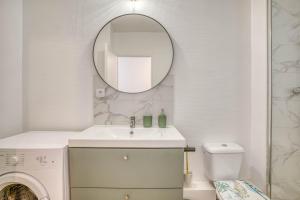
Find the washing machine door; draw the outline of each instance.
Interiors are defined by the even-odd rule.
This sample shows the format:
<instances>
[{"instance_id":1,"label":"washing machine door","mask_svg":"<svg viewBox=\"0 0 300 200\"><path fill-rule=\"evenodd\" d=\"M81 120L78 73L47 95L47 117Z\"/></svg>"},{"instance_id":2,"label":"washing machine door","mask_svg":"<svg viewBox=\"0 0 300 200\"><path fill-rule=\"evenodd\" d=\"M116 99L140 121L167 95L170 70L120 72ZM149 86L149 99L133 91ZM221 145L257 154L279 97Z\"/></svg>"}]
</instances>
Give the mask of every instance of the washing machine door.
<instances>
[{"instance_id":1,"label":"washing machine door","mask_svg":"<svg viewBox=\"0 0 300 200\"><path fill-rule=\"evenodd\" d=\"M10 199L17 200L21 199L32 200L50 200L49 196L44 186L37 180L33 177L29 175L22 173L7 173L0 176L0 200L6 200Z\"/></svg>"}]
</instances>

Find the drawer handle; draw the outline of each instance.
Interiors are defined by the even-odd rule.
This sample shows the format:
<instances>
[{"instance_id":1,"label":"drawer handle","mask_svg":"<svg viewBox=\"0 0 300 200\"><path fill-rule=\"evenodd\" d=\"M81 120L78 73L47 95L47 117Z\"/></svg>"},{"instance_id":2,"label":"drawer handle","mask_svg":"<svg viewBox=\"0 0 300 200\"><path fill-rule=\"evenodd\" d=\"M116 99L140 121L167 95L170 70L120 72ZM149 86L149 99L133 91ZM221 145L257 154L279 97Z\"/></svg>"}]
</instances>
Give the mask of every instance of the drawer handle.
<instances>
[{"instance_id":1,"label":"drawer handle","mask_svg":"<svg viewBox=\"0 0 300 200\"><path fill-rule=\"evenodd\" d=\"M130 198L130 197L127 193L124 197L124 200L129 200Z\"/></svg>"},{"instance_id":2,"label":"drawer handle","mask_svg":"<svg viewBox=\"0 0 300 200\"><path fill-rule=\"evenodd\" d=\"M129 158L126 154L124 157L123 155L123 160L127 161L128 159L129 161Z\"/></svg>"}]
</instances>

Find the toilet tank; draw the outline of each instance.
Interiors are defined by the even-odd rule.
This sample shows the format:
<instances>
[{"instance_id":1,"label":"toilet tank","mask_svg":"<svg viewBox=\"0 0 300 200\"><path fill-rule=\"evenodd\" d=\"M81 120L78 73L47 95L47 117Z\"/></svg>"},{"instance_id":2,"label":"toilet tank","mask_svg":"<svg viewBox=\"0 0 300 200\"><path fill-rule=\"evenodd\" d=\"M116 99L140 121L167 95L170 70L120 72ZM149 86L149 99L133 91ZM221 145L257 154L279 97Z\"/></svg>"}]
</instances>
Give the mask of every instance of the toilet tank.
<instances>
[{"instance_id":1,"label":"toilet tank","mask_svg":"<svg viewBox=\"0 0 300 200\"><path fill-rule=\"evenodd\" d=\"M244 149L240 145L233 143L207 143L203 145L204 161L205 173L207 177L210 181L223 180L236 180L239 178L239 174L241 166L243 153L244 153Z\"/></svg>"}]
</instances>

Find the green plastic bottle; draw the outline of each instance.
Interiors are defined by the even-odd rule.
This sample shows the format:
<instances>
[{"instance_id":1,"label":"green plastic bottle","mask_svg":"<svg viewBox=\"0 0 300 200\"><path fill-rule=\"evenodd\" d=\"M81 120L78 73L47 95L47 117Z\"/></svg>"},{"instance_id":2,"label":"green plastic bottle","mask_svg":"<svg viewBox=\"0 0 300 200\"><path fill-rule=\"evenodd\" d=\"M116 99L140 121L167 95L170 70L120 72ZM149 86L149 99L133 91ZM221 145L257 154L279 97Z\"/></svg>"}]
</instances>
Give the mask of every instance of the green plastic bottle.
<instances>
[{"instance_id":1,"label":"green plastic bottle","mask_svg":"<svg viewBox=\"0 0 300 200\"><path fill-rule=\"evenodd\" d=\"M147 116L143 116L143 125L145 128L149 128L152 127L152 115L145 115Z\"/></svg>"},{"instance_id":2,"label":"green plastic bottle","mask_svg":"<svg viewBox=\"0 0 300 200\"><path fill-rule=\"evenodd\" d=\"M161 112L158 118L158 124L159 128L166 128L167 118L164 112L164 109L161 109Z\"/></svg>"}]
</instances>

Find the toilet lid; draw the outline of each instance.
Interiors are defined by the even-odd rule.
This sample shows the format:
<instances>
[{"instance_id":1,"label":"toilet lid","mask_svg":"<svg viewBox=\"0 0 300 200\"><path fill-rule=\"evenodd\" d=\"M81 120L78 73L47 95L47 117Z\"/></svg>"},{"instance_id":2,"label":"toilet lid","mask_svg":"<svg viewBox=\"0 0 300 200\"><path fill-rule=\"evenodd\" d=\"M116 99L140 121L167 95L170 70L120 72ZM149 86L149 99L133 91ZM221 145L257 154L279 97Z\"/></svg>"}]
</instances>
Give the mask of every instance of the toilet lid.
<instances>
[{"instance_id":1,"label":"toilet lid","mask_svg":"<svg viewBox=\"0 0 300 200\"><path fill-rule=\"evenodd\" d=\"M235 180L237 181L215 181L214 183L218 197L221 200L270 200L270 198L268 197L260 190L252 184L248 182L240 180Z\"/></svg>"}]
</instances>

